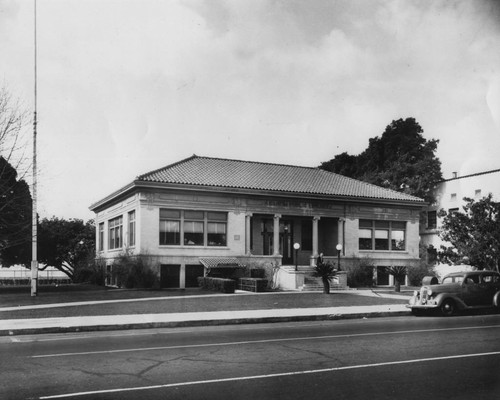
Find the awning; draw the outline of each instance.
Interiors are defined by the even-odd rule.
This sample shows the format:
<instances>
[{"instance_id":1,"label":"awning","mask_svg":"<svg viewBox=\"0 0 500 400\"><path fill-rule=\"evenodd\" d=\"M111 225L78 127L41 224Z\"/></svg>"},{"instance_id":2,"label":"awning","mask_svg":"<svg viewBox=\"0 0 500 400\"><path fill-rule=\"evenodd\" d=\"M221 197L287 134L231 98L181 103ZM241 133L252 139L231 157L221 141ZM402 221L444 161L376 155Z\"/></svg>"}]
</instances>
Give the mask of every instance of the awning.
<instances>
[{"instance_id":1,"label":"awning","mask_svg":"<svg viewBox=\"0 0 500 400\"><path fill-rule=\"evenodd\" d=\"M204 257L200 258L200 262L208 269L221 268L245 268L245 265L241 264L237 258L231 257Z\"/></svg>"}]
</instances>

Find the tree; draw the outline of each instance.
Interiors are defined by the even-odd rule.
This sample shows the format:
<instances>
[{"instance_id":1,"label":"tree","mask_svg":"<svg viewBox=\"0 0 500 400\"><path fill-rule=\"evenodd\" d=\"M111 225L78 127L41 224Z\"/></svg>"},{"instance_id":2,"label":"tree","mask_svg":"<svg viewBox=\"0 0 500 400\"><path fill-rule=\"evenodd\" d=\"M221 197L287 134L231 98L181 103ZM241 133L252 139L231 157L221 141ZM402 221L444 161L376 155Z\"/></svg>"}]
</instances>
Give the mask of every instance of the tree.
<instances>
[{"instance_id":1,"label":"tree","mask_svg":"<svg viewBox=\"0 0 500 400\"><path fill-rule=\"evenodd\" d=\"M436 182L442 180L441 163L435 154L439 140L426 140L422 135L424 129L412 118L394 120L386 128L382 136L369 139L369 144L367 149L357 156L353 156L346 153L338 154L334 159L322 163L319 168L401 192L422 198L431 204L435 201L434 192Z\"/></svg>"},{"instance_id":2,"label":"tree","mask_svg":"<svg viewBox=\"0 0 500 400\"><path fill-rule=\"evenodd\" d=\"M31 257L30 247L31 243L31 236L32 205L29 187L25 180L28 170L26 166L27 157L25 157L26 144L23 138L24 128L27 122L27 114L20 109L19 102L14 101L12 97L5 88L0 88L0 261L4 267L16 264L23 264L29 266Z\"/></svg>"},{"instance_id":3,"label":"tree","mask_svg":"<svg viewBox=\"0 0 500 400\"><path fill-rule=\"evenodd\" d=\"M385 268L388 273L394 277L395 288L395 292L400 292L401 285L404 281L407 273L407 268L403 266L391 266Z\"/></svg>"},{"instance_id":4,"label":"tree","mask_svg":"<svg viewBox=\"0 0 500 400\"><path fill-rule=\"evenodd\" d=\"M16 264L30 265L31 256L30 248L31 244L32 206L31 196L28 185L24 180L18 180L16 171L4 158L0 156L0 260L4 268Z\"/></svg>"},{"instance_id":5,"label":"tree","mask_svg":"<svg viewBox=\"0 0 500 400\"><path fill-rule=\"evenodd\" d=\"M323 287L323 293L328 294L330 293L330 284L334 276L336 276L337 272L334 268L333 264L326 262L319 262L314 268L313 276L318 277L322 279Z\"/></svg>"},{"instance_id":6,"label":"tree","mask_svg":"<svg viewBox=\"0 0 500 400\"><path fill-rule=\"evenodd\" d=\"M447 257L456 260L468 257L471 265L475 266L479 269L484 269L499 270L500 266L500 202L493 201L491 192L487 197L477 201L470 198L463 198L466 203L462 208L463 212L439 210L439 217L443 218L442 225L442 230L440 234L441 239L451 244L452 248L447 248L443 246L439 253L440 261Z\"/></svg>"},{"instance_id":7,"label":"tree","mask_svg":"<svg viewBox=\"0 0 500 400\"><path fill-rule=\"evenodd\" d=\"M46 218L40 221L38 232L39 246L38 260L47 266L52 266L65 273L71 279L78 275L78 270L87 268L94 258L95 238L95 228L94 221L90 220L85 223L79 219L71 219L67 220L54 217L50 219Z\"/></svg>"}]
</instances>

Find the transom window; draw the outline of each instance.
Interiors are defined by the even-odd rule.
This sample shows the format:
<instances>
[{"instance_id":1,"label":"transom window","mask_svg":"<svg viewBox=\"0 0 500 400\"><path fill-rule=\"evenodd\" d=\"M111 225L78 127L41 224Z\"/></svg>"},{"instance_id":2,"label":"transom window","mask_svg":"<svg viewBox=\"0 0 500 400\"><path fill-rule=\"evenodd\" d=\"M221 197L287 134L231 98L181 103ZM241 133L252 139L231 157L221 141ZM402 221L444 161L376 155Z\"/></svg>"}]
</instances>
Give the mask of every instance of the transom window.
<instances>
[{"instance_id":1,"label":"transom window","mask_svg":"<svg viewBox=\"0 0 500 400\"><path fill-rule=\"evenodd\" d=\"M406 222L390 221L359 220L359 250L374 250L397 251L404 251L406 248Z\"/></svg>"},{"instance_id":2,"label":"transom window","mask_svg":"<svg viewBox=\"0 0 500 400\"><path fill-rule=\"evenodd\" d=\"M160 226L159 239L160 245L174 245L201 246L227 246L227 213L222 212L182 210L160 209Z\"/></svg>"}]
</instances>

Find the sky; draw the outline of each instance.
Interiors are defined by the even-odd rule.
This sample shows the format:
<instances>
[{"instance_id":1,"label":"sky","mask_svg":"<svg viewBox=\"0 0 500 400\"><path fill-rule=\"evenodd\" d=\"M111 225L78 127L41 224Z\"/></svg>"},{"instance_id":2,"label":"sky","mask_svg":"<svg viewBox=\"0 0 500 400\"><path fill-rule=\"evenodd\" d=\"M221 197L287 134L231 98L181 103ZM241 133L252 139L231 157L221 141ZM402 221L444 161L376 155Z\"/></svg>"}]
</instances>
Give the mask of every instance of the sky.
<instances>
[{"instance_id":1,"label":"sky","mask_svg":"<svg viewBox=\"0 0 500 400\"><path fill-rule=\"evenodd\" d=\"M175 0L37 0L37 115L38 211L41 217L78 218L86 220L94 217L90 205L133 181L136 176L194 155L315 167L341 153L358 154L368 147L369 139L380 135L393 120L412 117L423 127L425 139L439 139L437 155L441 161L444 178L451 178L452 172L464 175L500 168L500 1L488 0ZM34 106L34 0L0 0L0 83L32 113ZM29 123L25 130L28 139L33 130Z\"/></svg>"}]
</instances>

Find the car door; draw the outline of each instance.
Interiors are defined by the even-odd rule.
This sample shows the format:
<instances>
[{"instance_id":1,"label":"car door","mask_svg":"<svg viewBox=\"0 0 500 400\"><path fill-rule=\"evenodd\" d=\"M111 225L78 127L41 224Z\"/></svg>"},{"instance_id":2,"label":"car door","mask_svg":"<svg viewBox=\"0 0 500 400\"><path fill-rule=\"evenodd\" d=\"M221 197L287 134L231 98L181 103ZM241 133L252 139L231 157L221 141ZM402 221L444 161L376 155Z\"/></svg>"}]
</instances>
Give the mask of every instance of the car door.
<instances>
[{"instance_id":1,"label":"car door","mask_svg":"<svg viewBox=\"0 0 500 400\"><path fill-rule=\"evenodd\" d=\"M464 280L462 284L462 298L464 302L467 306L476 306L480 305L483 301L482 296L483 289L481 288L479 276L480 275L474 274L472 275L467 275Z\"/></svg>"},{"instance_id":2,"label":"car door","mask_svg":"<svg viewBox=\"0 0 500 400\"><path fill-rule=\"evenodd\" d=\"M500 280L498 275L492 273L490 274L482 274L480 283L481 289L481 305L493 305L493 298L496 292L500 290Z\"/></svg>"}]
</instances>

